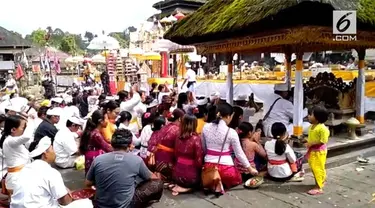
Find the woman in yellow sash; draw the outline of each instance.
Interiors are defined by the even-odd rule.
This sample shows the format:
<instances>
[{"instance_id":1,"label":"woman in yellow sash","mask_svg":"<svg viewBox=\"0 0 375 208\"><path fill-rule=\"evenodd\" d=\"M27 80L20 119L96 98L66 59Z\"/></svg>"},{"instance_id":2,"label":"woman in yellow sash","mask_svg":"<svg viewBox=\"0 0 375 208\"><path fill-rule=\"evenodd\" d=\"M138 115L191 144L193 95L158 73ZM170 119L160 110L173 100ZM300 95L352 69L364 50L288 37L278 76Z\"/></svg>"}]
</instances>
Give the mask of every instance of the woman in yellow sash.
<instances>
[{"instance_id":1,"label":"woman in yellow sash","mask_svg":"<svg viewBox=\"0 0 375 208\"><path fill-rule=\"evenodd\" d=\"M106 127L101 129L100 131L103 136L108 143L110 144L111 139L113 134L115 131L116 130L115 121L120 112L120 109L118 105L115 101L108 101L104 106L103 111L105 114L105 120L107 124L107 126Z\"/></svg>"}]
</instances>

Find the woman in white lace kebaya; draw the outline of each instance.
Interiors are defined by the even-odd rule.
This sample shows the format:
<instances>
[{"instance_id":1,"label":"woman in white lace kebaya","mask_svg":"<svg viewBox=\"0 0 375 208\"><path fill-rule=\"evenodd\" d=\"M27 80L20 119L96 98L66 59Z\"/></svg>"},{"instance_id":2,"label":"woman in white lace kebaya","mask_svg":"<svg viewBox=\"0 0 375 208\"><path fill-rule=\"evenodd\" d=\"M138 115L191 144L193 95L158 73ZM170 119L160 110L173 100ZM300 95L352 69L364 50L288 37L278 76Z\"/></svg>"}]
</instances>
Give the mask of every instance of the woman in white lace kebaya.
<instances>
[{"instance_id":1,"label":"woman in white lace kebaya","mask_svg":"<svg viewBox=\"0 0 375 208\"><path fill-rule=\"evenodd\" d=\"M217 119L212 122L205 125L203 129L202 137L203 139L202 143L206 152L204 168L211 168L217 166L221 177L221 183L217 187L213 187L216 194L224 194L224 188L230 188L238 185L242 183L241 175L234 165L233 160L231 156L230 147L232 147L236 157L244 167L249 169L249 172L253 175L257 175L257 170L251 166L242 149L238 135L234 129L228 127L233 115L233 107L226 103L217 105ZM218 161L220 156L221 156L219 164ZM225 139L225 144L223 144Z\"/></svg>"}]
</instances>

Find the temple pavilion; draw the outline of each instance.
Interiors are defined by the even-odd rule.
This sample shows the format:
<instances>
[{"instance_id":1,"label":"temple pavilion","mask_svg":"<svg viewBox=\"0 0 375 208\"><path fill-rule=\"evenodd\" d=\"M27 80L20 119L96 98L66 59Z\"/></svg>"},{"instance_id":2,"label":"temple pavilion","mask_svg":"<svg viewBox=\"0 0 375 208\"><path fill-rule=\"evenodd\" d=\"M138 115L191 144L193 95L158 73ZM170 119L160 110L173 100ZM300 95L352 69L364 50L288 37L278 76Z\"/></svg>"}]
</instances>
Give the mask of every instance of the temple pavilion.
<instances>
[{"instance_id":1,"label":"temple pavilion","mask_svg":"<svg viewBox=\"0 0 375 208\"><path fill-rule=\"evenodd\" d=\"M364 105L365 61L366 49L375 48L375 0L369 0L245 0L234 0L216 1L209 1L192 14L178 22L165 34L165 38L179 44L196 46L199 54L225 53L229 64L227 81L230 95L228 102L233 103L233 82L232 78L233 66L233 54L239 52L243 53L266 52L278 52L285 53L286 57L287 74L290 82L291 66L290 62L292 53L297 54L294 90L294 115L293 120L295 136L302 136L303 84L302 76L303 64L303 52L316 52L330 50L348 50L355 49L358 53L359 64L356 91L356 115L359 122L364 123ZM344 14L356 12L356 31L348 35L356 35L356 40L348 40L338 39L336 34L333 34L333 28L337 26L333 24L333 14L341 10L345 10ZM345 20L348 16L339 19Z\"/></svg>"}]
</instances>

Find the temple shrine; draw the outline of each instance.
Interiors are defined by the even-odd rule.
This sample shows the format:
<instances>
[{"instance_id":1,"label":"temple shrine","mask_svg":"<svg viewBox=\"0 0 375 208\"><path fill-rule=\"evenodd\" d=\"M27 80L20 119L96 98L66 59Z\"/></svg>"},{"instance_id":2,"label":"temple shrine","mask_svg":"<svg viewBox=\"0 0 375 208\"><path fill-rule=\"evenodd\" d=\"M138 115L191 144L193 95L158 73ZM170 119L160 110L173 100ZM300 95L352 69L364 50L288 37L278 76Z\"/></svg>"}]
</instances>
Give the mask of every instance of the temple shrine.
<instances>
[{"instance_id":1,"label":"temple shrine","mask_svg":"<svg viewBox=\"0 0 375 208\"><path fill-rule=\"evenodd\" d=\"M160 14L156 14L151 18L155 17L158 19L160 19L167 16L174 15L179 12L183 13L185 15L193 13L195 11L208 1L206 0L163 0L154 4L153 7L154 8L161 11L161 13Z\"/></svg>"}]
</instances>

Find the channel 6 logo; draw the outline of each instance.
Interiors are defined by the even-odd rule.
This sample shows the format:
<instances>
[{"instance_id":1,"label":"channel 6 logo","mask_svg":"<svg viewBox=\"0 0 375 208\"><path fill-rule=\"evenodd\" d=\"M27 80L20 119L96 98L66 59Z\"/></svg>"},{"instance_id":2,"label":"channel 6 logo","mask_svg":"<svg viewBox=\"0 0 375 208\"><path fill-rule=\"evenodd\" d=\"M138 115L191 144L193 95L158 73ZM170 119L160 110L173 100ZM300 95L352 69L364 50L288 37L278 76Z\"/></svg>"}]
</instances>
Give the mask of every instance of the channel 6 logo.
<instances>
[{"instance_id":1,"label":"channel 6 logo","mask_svg":"<svg viewBox=\"0 0 375 208\"><path fill-rule=\"evenodd\" d=\"M335 10L337 11L333 11L333 34L335 35L334 40L339 41L349 41L356 40L357 26L357 15L356 11L352 10Z\"/></svg>"}]
</instances>

